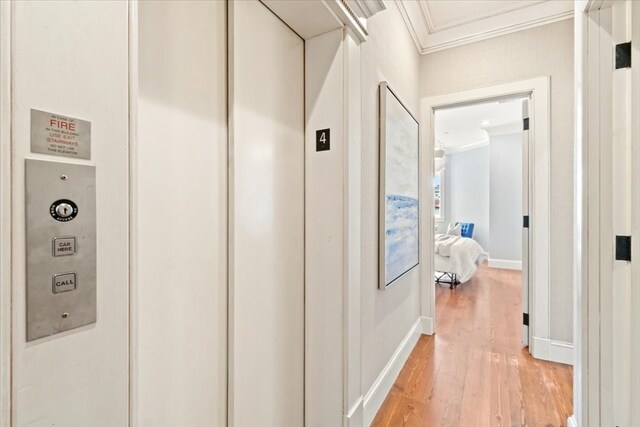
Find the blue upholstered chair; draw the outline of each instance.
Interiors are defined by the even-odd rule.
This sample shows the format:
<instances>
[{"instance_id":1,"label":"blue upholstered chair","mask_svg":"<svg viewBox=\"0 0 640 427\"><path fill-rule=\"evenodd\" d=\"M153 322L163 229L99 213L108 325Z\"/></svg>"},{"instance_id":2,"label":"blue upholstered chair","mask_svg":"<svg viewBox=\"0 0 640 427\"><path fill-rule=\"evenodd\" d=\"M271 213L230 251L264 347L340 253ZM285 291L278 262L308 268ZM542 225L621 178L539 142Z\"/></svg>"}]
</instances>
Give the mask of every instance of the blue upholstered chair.
<instances>
[{"instance_id":1,"label":"blue upholstered chair","mask_svg":"<svg viewBox=\"0 0 640 427\"><path fill-rule=\"evenodd\" d=\"M461 225L460 229L461 231L461 236L464 237L468 238L472 238L474 229L474 224L472 223L457 223Z\"/></svg>"}]
</instances>

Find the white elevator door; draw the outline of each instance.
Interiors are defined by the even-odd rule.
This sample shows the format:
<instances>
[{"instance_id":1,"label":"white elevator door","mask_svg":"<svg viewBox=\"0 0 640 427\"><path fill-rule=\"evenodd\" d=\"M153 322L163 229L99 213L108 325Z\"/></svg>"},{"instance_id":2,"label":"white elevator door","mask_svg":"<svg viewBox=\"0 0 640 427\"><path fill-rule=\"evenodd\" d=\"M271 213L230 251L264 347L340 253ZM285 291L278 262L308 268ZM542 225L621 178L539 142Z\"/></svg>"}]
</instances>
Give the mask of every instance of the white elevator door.
<instances>
[{"instance_id":1,"label":"white elevator door","mask_svg":"<svg viewBox=\"0 0 640 427\"><path fill-rule=\"evenodd\" d=\"M230 386L231 393L230 424L237 426L302 426L304 410L304 41L259 1L230 2L231 56L231 136L230 243L231 247L230 296L231 323Z\"/></svg>"}]
</instances>

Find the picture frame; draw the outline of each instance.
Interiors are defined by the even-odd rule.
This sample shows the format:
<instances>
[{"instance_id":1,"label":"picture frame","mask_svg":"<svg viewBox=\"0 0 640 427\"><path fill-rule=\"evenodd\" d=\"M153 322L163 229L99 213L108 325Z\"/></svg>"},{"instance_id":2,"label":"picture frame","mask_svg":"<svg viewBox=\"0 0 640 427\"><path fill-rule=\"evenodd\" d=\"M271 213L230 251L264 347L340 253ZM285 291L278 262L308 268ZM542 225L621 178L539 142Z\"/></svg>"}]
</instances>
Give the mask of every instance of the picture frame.
<instances>
[{"instance_id":1,"label":"picture frame","mask_svg":"<svg viewBox=\"0 0 640 427\"><path fill-rule=\"evenodd\" d=\"M379 289L386 289L419 264L420 205L419 194L420 187L419 178L419 122L384 80L379 86L379 145L380 149L379 168Z\"/></svg>"}]
</instances>

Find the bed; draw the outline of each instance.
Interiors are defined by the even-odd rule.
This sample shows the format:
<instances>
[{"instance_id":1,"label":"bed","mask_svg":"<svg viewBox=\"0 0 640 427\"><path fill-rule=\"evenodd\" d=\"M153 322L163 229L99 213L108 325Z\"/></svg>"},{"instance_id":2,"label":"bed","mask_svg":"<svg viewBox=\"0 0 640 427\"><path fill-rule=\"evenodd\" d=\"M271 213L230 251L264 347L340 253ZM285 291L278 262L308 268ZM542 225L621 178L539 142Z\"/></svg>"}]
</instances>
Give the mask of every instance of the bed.
<instances>
[{"instance_id":1,"label":"bed","mask_svg":"<svg viewBox=\"0 0 640 427\"><path fill-rule=\"evenodd\" d=\"M459 236L444 234L436 234L434 241L434 269L436 273L436 284L443 283L449 283L451 289L461 283L469 281L474 275L479 265L487 259L488 255L480 245L474 239Z\"/></svg>"}]
</instances>

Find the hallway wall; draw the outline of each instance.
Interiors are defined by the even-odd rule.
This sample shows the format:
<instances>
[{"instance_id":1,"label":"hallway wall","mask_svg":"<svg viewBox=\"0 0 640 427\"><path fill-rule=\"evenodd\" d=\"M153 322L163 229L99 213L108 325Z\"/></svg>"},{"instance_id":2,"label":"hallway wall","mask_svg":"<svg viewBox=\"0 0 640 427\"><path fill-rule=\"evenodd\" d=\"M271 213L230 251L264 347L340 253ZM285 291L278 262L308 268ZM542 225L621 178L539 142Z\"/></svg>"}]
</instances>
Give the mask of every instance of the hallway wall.
<instances>
[{"instance_id":1,"label":"hallway wall","mask_svg":"<svg viewBox=\"0 0 640 427\"><path fill-rule=\"evenodd\" d=\"M370 37L362 46L362 250L362 316L363 354L362 369L363 393L368 392L409 330L420 316L420 266L414 269L383 291L378 288L378 206L379 164L378 111L379 82L386 81L413 114L419 118L419 81L418 77L419 55L395 3L389 1L387 10L380 12L368 21Z\"/></svg>"},{"instance_id":2,"label":"hallway wall","mask_svg":"<svg viewBox=\"0 0 640 427\"><path fill-rule=\"evenodd\" d=\"M12 339L11 417L13 426L126 426L129 420L129 198L128 22L128 4L123 2L11 2L11 38L11 103L12 200L11 267ZM26 343L25 212L25 157L96 166L97 281L97 323ZM66 115L91 121L91 161L30 153L30 108Z\"/></svg>"},{"instance_id":3,"label":"hallway wall","mask_svg":"<svg viewBox=\"0 0 640 427\"><path fill-rule=\"evenodd\" d=\"M344 259L346 242L344 218L345 204L344 188L346 184L344 174L346 157L344 120L345 108L344 104L345 50L343 39L344 30L340 28L305 40L305 119L306 132L305 165L305 361L305 424L309 426L327 426L342 424L344 399L342 394L334 391L342 389L345 369L344 360L345 339L343 330L345 295L344 271L349 268ZM315 129L330 129L330 150L317 152Z\"/></svg>"},{"instance_id":4,"label":"hallway wall","mask_svg":"<svg viewBox=\"0 0 640 427\"><path fill-rule=\"evenodd\" d=\"M551 75L551 220L550 287L551 339L568 342L573 341L573 293L572 289L573 209L573 19L555 23L426 55L420 58L420 98L500 84L547 75Z\"/></svg>"},{"instance_id":5,"label":"hallway wall","mask_svg":"<svg viewBox=\"0 0 640 427\"><path fill-rule=\"evenodd\" d=\"M164 1L139 3L139 71L138 138L134 155L136 179L133 184L137 204L134 208L137 250L133 255L138 311L136 322L137 354L134 371L137 388L137 411L134 415L142 427L217 425L226 425L227 391L227 248L226 231L227 187L226 8L224 2Z\"/></svg>"}]
</instances>

